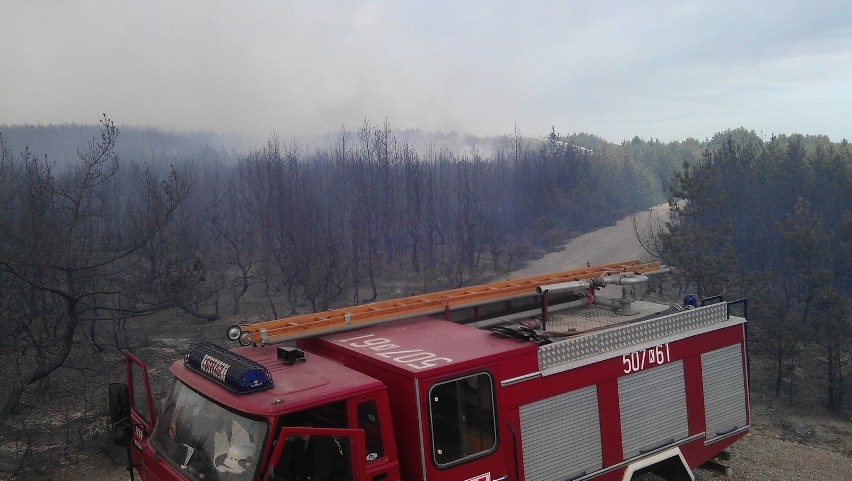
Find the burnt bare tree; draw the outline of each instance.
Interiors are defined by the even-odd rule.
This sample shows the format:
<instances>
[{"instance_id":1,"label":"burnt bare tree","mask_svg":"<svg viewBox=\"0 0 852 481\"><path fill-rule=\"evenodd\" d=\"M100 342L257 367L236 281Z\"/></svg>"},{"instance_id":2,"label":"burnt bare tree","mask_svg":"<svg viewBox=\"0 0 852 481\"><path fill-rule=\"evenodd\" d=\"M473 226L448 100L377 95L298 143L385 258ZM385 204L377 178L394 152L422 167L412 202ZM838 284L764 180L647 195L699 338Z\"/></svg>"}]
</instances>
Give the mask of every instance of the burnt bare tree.
<instances>
[{"instance_id":1,"label":"burnt bare tree","mask_svg":"<svg viewBox=\"0 0 852 481\"><path fill-rule=\"evenodd\" d=\"M410 267L413 272L421 272L422 246L424 242L425 224L424 220L426 199L427 177L426 166L412 149L404 148L402 158L402 171L404 186L404 205L402 218L405 231L408 238L408 248L410 256Z\"/></svg>"},{"instance_id":2,"label":"burnt bare tree","mask_svg":"<svg viewBox=\"0 0 852 481\"><path fill-rule=\"evenodd\" d=\"M258 272L261 261L258 235L260 228L253 214L250 194L239 176L229 176L228 180L222 179L221 183L211 185L211 195L205 208L206 216L213 233L221 260L222 275L230 290L232 304L231 313L235 315L240 312L241 300L252 286L260 282Z\"/></svg>"},{"instance_id":3,"label":"burnt bare tree","mask_svg":"<svg viewBox=\"0 0 852 481\"><path fill-rule=\"evenodd\" d=\"M162 180L146 169L133 196L115 197L119 168L115 145L119 131L110 119L104 116L99 137L91 140L85 148L78 151L78 162L60 173L53 165L27 151L14 159L5 148L3 154L2 234L0 238L0 278L3 285L3 322L7 331L12 333L11 347L15 355L14 362L4 367L6 397L2 413L13 413L27 387L43 381L63 365L79 340L79 329L85 322L98 323L147 315L175 305L183 294L194 287L199 274L194 265L169 257L156 261L156 269L143 254L145 247L155 242L187 194L187 184L173 170Z\"/></svg>"},{"instance_id":4,"label":"burnt bare tree","mask_svg":"<svg viewBox=\"0 0 852 481\"><path fill-rule=\"evenodd\" d=\"M372 302L378 298L378 279L381 273L382 251L382 227L384 211L382 185L382 172L380 171L381 157L384 146L376 142L381 137L367 120L358 132L359 146L356 159L351 164L351 170L354 187L354 204L353 227L356 232L357 242L354 248L361 253L357 256L360 264L357 268L359 272L364 272L371 292L361 302Z\"/></svg>"}]
</instances>

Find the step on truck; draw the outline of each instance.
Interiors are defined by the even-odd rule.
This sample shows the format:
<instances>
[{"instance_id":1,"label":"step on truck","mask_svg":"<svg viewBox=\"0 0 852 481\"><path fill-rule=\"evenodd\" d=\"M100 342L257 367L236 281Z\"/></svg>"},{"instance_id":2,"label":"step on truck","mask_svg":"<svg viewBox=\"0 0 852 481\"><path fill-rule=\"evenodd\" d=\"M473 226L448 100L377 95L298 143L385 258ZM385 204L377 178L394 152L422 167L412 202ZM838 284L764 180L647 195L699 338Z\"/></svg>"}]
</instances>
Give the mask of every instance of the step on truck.
<instances>
[{"instance_id":1,"label":"step on truck","mask_svg":"<svg viewBox=\"0 0 852 481\"><path fill-rule=\"evenodd\" d=\"M110 411L114 441L127 446L129 475L146 481L327 480L384 481L694 480L693 470L704 465L729 471L727 447L747 434L750 421L744 299L727 303L719 297L706 302L687 296L684 304L666 305L637 299L649 277L668 270L659 264L630 261L397 299L230 328L226 335L235 348L207 342L194 344L169 369L174 381L157 410L147 367L136 355L126 354L126 382L109 385Z\"/></svg>"}]
</instances>

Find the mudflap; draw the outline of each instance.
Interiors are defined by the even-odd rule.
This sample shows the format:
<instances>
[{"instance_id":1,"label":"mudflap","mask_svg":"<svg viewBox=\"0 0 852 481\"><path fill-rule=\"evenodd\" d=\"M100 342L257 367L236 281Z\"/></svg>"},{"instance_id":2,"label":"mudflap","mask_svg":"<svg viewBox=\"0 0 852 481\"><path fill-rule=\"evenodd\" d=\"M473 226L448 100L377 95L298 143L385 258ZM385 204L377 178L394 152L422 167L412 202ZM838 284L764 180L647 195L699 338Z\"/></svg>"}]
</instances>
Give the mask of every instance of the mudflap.
<instances>
[{"instance_id":1,"label":"mudflap","mask_svg":"<svg viewBox=\"0 0 852 481\"><path fill-rule=\"evenodd\" d=\"M733 471L730 465L731 456L729 451L724 450L700 466L703 469L715 472L727 476L731 476Z\"/></svg>"}]
</instances>

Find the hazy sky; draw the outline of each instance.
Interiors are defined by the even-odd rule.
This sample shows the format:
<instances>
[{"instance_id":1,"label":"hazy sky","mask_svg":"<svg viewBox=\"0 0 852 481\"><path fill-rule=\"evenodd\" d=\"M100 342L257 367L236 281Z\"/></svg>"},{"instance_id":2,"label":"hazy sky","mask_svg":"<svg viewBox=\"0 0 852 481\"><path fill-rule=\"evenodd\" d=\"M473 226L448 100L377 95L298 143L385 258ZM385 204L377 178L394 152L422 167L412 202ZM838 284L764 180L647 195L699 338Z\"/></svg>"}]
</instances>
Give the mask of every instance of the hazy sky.
<instances>
[{"instance_id":1,"label":"hazy sky","mask_svg":"<svg viewBox=\"0 0 852 481\"><path fill-rule=\"evenodd\" d=\"M852 2L845 0L821 2L758 1L361 1L34 1L0 0L0 124L96 123L104 112L118 124L257 134L264 138L275 130L283 139L310 133L357 129L366 118L376 125L388 120L392 128L451 131L481 135L511 134L516 124L524 136L545 136L553 125L558 133L589 132L616 143L637 136L665 141L708 137L719 131L743 126L767 137L773 133L826 134L836 141L852 138Z\"/></svg>"}]
</instances>

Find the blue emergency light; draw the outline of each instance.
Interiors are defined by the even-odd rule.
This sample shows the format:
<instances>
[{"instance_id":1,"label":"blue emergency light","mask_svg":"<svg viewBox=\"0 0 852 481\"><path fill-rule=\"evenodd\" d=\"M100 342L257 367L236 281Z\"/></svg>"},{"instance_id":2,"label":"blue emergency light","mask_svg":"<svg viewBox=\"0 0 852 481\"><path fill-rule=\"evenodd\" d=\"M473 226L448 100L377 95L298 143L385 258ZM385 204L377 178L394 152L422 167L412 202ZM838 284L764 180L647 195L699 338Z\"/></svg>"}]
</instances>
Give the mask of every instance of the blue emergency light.
<instances>
[{"instance_id":1,"label":"blue emergency light","mask_svg":"<svg viewBox=\"0 0 852 481\"><path fill-rule=\"evenodd\" d=\"M190 346L184 358L185 366L199 373L233 391L240 393L247 393L267 389L273 386L273 380L270 372L263 365L210 342L204 342Z\"/></svg>"}]
</instances>

